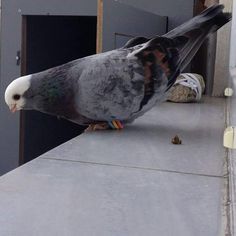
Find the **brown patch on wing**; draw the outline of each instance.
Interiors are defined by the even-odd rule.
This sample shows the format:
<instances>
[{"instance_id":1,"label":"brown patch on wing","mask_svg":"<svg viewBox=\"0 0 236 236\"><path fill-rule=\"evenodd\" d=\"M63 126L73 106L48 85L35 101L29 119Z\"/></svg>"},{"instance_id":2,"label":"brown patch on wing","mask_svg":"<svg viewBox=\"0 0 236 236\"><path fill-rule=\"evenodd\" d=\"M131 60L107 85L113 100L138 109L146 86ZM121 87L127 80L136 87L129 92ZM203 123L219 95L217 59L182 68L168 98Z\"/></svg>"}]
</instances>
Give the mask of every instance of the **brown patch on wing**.
<instances>
[{"instance_id":1,"label":"brown patch on wing","mask_svg":"<svg viewBox=\"0 0 236 236\"><path fill-rule=\"evenodd\" d=\"M165 56L166 55L158 50L154 50L153 52L158 59L159 57L159 60L162 60Z\"/></svg>"},{"instance_id":2,"label":"brown patch on wing","mask_svg":"<svg viewBox=\"0 0 236 236\"><path fill-rule=\"evenodd\" d=\"M163 59L167 57L167 55L165 53L161 52L157 49L153 51L154 54L157 59L158 63L161 67L166 75L168 77L170 73L170 70L168 61L167 59L164 63L163 60Z\"/></svg>"},{"instance_id":3,"label":"brown patch on wing","mask_svg":"<svg viewBox=\"0 0 236 236\"><path fill-rule=\"evenodd\" d=\"M178 72L177 68L178 50L174 47L171 39L163 38L156 38L149 42L143 50L139 51L136 55L141 62L144 68L144 80L145 92L143 100L140 106L140 111L143 106L147 104L152 97L155 92L155 85L161 84L163 79L162 75L165 74L168 79L167 89L174 83L176 75Z\"/></svg>"}]
</instances>

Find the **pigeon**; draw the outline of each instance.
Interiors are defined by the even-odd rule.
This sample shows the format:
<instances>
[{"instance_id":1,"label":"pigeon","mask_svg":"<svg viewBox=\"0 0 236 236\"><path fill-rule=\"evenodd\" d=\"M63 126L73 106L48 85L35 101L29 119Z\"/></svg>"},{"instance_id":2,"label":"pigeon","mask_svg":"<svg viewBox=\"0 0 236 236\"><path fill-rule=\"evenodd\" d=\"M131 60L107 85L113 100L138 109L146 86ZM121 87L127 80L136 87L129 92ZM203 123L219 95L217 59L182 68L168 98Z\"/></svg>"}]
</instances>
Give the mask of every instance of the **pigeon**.
<instances>
[{"instance_id":1,"label":"pigeon","mask_svg":"<svg viewBox=\"0 0 236 236\"><path fill-rule=\"evenodd\" d=\"M208 35L215 32L224 25L231 19L231 13L223 13L224 5L216 4L206 9L202 13L164 35L151 38L139 37L134 38L129 41L121 48L106 52L78 59L56 67L37 73L20 77L12 81L6 89L5 94L5 100L11 111L14 112L21 109L28 110L35 110L67 119L80 125L90 125L91 129L108 128L122 129L126 123L130 123L142 115L160 102L165 101L169 90L176 80L180 73L184 70L196 53Z\"/></svg>"}]
</instances>

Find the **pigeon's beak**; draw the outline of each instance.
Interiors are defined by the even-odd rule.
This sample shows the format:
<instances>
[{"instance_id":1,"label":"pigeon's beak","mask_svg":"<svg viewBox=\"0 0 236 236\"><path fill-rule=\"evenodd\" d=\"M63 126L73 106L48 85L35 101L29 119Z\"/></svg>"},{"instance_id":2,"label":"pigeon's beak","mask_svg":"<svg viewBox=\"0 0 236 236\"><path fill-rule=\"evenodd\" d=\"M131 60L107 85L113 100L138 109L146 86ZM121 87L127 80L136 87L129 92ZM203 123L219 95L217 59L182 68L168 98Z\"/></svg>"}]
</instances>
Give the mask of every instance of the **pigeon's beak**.
<instances>
[{"instance_id":1,"label":"pigeon's beak","mask_svg":"<svg viewBox=\"0 0 236 236\"><path fill-rule=\"evenodd\" d=\"M17 111L17 107L16 104L14 104L9 107L11 112L14 113Z\"/></svg>"}]
</instances>

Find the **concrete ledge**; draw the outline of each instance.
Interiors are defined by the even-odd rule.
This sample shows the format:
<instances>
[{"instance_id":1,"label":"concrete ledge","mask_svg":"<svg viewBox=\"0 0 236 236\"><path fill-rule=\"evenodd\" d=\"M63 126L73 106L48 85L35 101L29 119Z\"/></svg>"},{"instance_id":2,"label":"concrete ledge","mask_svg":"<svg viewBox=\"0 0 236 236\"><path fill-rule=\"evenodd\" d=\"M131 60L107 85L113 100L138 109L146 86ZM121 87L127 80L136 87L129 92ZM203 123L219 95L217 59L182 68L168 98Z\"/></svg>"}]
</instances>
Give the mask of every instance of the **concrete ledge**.
<instances>
[{"instance_id":1,"label":"concrete ledge","mask_svg":"<svg viewBox=\"0 0 236 236\"><path fill-rule=\"evenodd\" d=\"M174 235L189 236L194 235L209 236L214 236L226 231L223 223L226 217L221 214L224 205L225 179L224 161L225 151L222 145L222 136L225 122L224 118L225 100L221 99L206 99L202 104L177 104L165 103L158 106L121 132L105 132L87 133L68 142L0 178L0 208L3 213L0 217L0 236L43 235L63 235L104 236L123 235L132 236L155 235L170 236ZM183 140L183 145L174 145L169 141L177 133Z\"/></svg>"}]
</instances>

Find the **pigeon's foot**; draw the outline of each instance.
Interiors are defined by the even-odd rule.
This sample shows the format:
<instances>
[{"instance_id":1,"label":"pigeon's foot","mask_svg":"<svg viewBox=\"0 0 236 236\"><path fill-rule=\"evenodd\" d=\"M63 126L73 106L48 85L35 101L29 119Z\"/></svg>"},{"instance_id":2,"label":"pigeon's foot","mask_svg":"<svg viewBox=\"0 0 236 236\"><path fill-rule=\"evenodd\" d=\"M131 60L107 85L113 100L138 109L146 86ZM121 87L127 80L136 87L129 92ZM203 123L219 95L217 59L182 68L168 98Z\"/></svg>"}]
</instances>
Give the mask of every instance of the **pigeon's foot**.
<instances>
[{"instance_id":1,"label":"pigeon's foot","mask_svg":"<svg viewBox=\"0 0 236 236\"><path fill-rule=\"evenodd\" d=\"M112 129L113 130L120 130L124 128L123 124L119 121L118 120L114 120L114 121L104 123L94 124L89 125L89 127L84 131L91 131L106 130Z\"/></svg>"},{"instance_id":2,"label":"pigeon's foot","mask_svg":"<svg viewBox=\"0 0 236 236\"><path fill-rule=\"evenodd\" d=\"M84 131L95 131L102 130L106 130L110 129L110 127L108 123L100 123L98 124L93 124L89 125L89 127Z\"/></svg>"}]
</instances>

